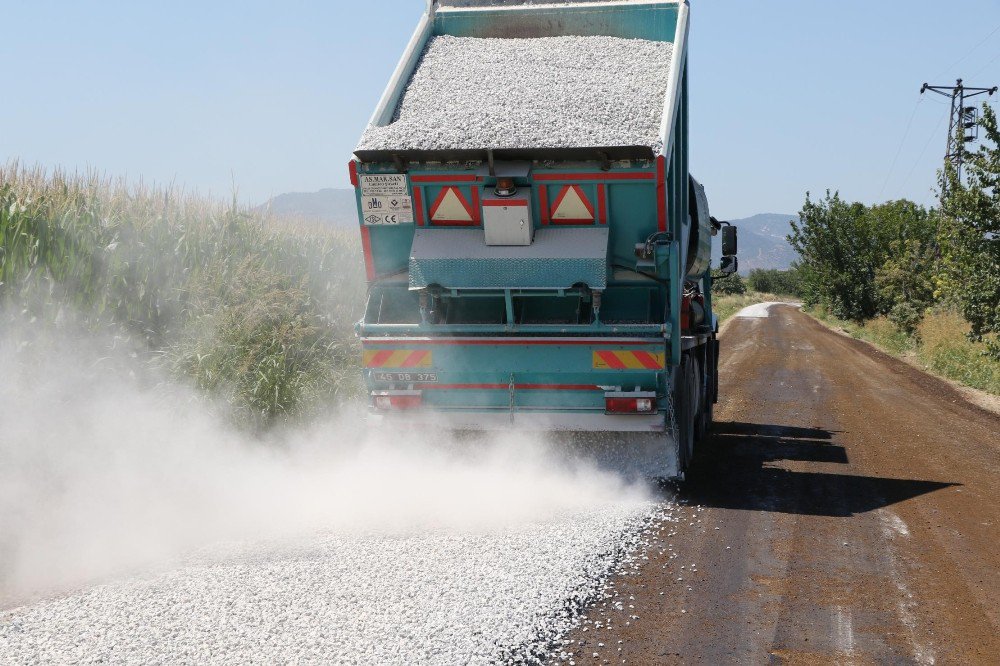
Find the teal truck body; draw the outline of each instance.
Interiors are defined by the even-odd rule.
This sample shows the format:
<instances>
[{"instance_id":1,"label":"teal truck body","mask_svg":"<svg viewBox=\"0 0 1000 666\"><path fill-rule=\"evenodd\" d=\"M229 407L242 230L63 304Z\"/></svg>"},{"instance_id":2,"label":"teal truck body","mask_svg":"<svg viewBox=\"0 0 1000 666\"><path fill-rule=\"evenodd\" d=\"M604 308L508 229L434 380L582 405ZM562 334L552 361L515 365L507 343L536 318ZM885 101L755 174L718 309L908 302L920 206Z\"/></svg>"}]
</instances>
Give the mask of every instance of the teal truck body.
<instances>
[{"instance_id":1,"label":"teal truck body","mask_svg":"<svg viewBox=\"0 0 1000 666\"><path fill-rule=\"evenodd\" d=\"M662 445L664 476L682 476L697 438L708 428L717 394L718 328L711 301L710 244L720 225L709 217L704 192L688 172L687 2L635 0L539 5L497 0L430 3L371 121L376 126L389 124L428 40L437 34L467 37L613 36L674 43L657 146L590 146L419 150L357 149L348 166L356 192L369 294L364 316L357 326L363 349L364 377L374 415L458 429L521 429L612 433ZM502 235L523 233L525 220L532 227L526 241L506 245ZM458 215L435 214L442 210L458 210Z\"/></svg>"}]
</instances>

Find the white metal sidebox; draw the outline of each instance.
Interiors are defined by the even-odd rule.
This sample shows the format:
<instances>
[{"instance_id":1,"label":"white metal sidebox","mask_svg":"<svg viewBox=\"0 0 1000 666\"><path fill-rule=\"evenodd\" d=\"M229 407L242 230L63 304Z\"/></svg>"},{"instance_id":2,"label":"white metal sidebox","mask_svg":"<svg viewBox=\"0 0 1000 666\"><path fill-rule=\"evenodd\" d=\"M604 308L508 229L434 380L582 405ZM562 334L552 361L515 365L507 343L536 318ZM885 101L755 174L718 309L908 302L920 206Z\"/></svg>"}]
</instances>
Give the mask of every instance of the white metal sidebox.
<instances>
[{"instance_id":1,"label":"white metal sidebox","mask_svg":"<svg viewBox=\"0 0 1000 666\"><path fill-rule=\"evenodd\" d=\"M487 245L531 245L534 234L534 227L531 212L530 193L526 191L509 197L500 197L491 191L485 194L482 201L482 214L485 233L485 241Z\"/></svg>"}]
</instances>

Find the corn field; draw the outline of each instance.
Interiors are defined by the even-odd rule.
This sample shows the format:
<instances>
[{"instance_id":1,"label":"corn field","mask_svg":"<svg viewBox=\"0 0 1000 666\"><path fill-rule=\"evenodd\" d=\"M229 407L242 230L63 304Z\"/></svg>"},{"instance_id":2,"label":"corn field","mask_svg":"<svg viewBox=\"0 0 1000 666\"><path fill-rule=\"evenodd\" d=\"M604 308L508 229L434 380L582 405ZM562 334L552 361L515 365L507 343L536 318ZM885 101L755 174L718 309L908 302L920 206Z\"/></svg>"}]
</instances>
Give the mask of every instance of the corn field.
<instances>
[{"instance_id":1,"label":"corn field","mask_svg":"<svg viewBox=\"0 0 1000 666\"><path fill-rule=\"evenodd\" d=\"M356 392L356 346L352 326L362 312L365 284L356 240L348 234L276 224L266 212L164 189L88 173L51 172L10 163L0 167L0 306L4 317L30 321L48 328L69 320L93 332L125 336L142 351L145 360L225 400L238 421L257 428L304 417Z\"/></svg>"}]
</instances>

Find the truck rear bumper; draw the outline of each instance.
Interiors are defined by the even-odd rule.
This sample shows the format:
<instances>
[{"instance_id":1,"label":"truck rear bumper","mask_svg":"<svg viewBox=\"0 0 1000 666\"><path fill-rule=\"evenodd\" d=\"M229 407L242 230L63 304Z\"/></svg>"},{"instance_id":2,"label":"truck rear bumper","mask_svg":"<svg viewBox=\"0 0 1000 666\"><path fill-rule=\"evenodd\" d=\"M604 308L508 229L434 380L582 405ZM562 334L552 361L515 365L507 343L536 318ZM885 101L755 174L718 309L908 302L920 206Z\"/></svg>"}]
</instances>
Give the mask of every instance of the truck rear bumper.
<instances>
[{"instance_id":1,"label":"truck rear bumper","mask_svg":"<svg viewBox=\"0 0 1000 666\"><path fill-rule=\"evenodd\" d=\"M677 442L669 431L664 428L662 414L641 416L572 412L552 413L515 412L512 417L509 412L444 412L426 409L388 413L372 413L373 426L399 432L399 441L405 441L408 433L438 433L445 439L456 433L503 433L507 435L519 433L541 434L542 441L556 451L627 480L660 479L672 480L681 478Z\"/></svg>"},{"instance_id":2,"label":"truck rear bumper","mask_svg":"<svg viewBox=\"0 0 1000 666\"><path fill-rule=\"evenodd\" d=\"M663 414L637 415L613 415L591 412L569 411L559 412L487 411L458 410L450 411L417 409L399 412L371 414L374 420L388 424L401 423L460 431L500 431L517 430L533 432L598 432L655 433L667 438Z\"/></svg>"}]
</instances>

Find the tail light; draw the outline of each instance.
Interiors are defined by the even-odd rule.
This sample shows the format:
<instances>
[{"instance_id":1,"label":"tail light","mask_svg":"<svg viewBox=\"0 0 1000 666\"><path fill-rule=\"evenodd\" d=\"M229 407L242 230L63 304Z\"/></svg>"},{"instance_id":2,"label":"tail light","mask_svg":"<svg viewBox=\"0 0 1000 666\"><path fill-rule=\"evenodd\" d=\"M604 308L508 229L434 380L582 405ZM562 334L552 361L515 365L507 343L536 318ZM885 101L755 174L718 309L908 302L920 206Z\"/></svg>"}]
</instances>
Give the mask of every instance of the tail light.
<instances>
[{"instance_id":1,"label":"tail light","mask_svg":"<svg viewBox=\"0 0 1000 666\"><path fill-rule=\"evenodd\" d=\"M373 403L374 408L380 411L407 410L419 408L422 404L422 395L420 391L377 391L372 393Z\"/></svg>"},{"instance_id":2,"label":"tail light","mask_svg":"<svg viewBox=\"0 0 1000 666\"><path fill-rule=\"evenodd\" d=\"M656 394L652 392L636 392L634 393L611 393L605 394L605 405L607 414L654 414L657 410Z\"/></svg>"}]
</instances>

